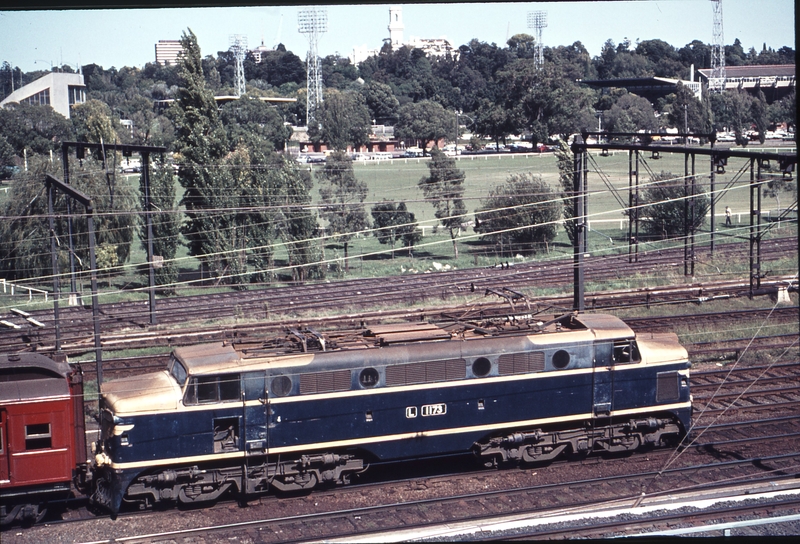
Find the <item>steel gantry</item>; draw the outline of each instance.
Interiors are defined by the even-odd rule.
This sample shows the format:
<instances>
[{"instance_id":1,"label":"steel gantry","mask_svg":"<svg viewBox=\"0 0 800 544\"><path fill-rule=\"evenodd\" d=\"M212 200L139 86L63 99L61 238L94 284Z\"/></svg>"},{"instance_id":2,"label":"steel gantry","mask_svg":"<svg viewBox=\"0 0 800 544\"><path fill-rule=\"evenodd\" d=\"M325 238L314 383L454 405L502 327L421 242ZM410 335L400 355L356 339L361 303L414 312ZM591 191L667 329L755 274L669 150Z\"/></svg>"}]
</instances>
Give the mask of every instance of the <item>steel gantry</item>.
<instances>
[{"instance_id":1,"label":"steel gantry","mask_svg":"<svg viewBox=\"0 0 800 544\"><path fill-rule=\"evenodd\" d=\"M745 171L749 170L750 208L749 242L750 246L750 297L754 296L760 290L762 275L760 242L769 229L763 227L761 198L763 186L770 180L763 175L771 160L778 163L778 171L769 175L778 175L791 180L798 160L795 152L779 153L715 147L715 134L673 134L687 142L689 137L710 140L710 147L679 145L654 145L650 143L618 143L620 138L643 138L641 133L618 133L584 132L571 145L574 160L572 203L576 234L573 241L574 291L573 309L584 310L584 260L587 254L587 236L589 224L587 187L588 177L589 152L596 149L602 157L613 151L628 151L628 246L629 262L638 262L640 207L640 165L653 175L642 155L650 152L650 158L657 159L663 153L684 154L684 275L694 277L695 249L695 199L698 195L696 161L697 156L709 157L710 227L709 246L712 256L715 248L715 205L719 199ZM748 163L717 195L716 176L724 173L730 158L744 158ZM796 201L781 212L779 219L785 219L790 212L797 209ZM587 143L590 136L597 138L597 143ZM616 190L604 179L610 190Z\"/></svg>"}]
</instances>

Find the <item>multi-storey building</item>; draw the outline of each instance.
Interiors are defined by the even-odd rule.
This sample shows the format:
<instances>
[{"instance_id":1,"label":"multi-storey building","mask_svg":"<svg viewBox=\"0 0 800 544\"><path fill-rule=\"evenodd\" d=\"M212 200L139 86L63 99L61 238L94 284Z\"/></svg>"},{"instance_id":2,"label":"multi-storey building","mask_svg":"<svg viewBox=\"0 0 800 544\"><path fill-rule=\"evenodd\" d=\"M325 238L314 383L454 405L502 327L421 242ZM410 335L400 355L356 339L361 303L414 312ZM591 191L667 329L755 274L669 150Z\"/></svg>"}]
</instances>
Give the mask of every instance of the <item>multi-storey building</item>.
<instances>
[{"instance_id":1,"label":"multi-storey building","mask_svg":"<svg viewBox=\"0 0 800 544\"><path fill-rule=\"evenodd\" d=\"M16 90L0 102L0 108L9 103L25 103L39 105L48 105L66 118L70 117L71 106L86 102L86 94L83 74L69 73L52 72Z\"/></svg>"}]
</instances>

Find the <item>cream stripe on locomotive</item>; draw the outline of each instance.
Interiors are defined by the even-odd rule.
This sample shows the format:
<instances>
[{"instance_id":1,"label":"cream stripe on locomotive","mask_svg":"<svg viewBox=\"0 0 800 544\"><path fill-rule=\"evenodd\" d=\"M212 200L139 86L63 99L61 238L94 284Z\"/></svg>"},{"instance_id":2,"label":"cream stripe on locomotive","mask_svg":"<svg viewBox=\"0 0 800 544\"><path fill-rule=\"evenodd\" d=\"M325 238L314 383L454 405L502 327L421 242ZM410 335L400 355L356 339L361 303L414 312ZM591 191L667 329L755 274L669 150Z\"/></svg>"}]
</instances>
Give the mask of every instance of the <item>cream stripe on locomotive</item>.
<instances>
[{"instance_id":1,"label":"cream stripe on locomotive","mask_svg":"<svg viewBox=\"0 0 800 544\"><path fill-rule=\"evenodd\" d=\"M467 386L559 377L573 375L589 374L593 372L600 373L612 371L618 372L680 364L680 360L655 363L631 363L622 364L611 367L594 367L501 376L492 376L481 378L473 378L399 386L387 386L369 389L349 390L326 393L295 395L284 397L269 396L269 403L274 405L315 400L343 398L392 393ZM210 409L236 409L243 404L237 401L229 402L186 406L181 403L175 410L155 410L126 413L121 412L115 415L121 417L132 417L193 411L204 412ZM244 406L258 406L264 403L260 400L245 401ZM689 376L689 369L683 369L676 371L683 376ZM268 381L277 376L267 376Z\"/></svg>"},{"instance_id":2,"label":"cream stripe on locomotive","mask_svg":"<svg viewBox=\"0 0 800 544\"><path fill-rule=\"evenodd\" d=\"M556 423L587 420L592 418L591 412L559 417L526 420L462 427L457 427L388 435L384 435L354 439L287 446L268 449L268 455L298 452L300 453L332 448L337 448L390 441L452 435L473 432L482 432L498 430L506 430L510 432L516 427L551 424ZM226 459L233 459L244 458L245 452L233 452L225 454L210 455L127 463L112 463L111 468L119 470L190 463ZM653 405L636 409L614 412L610 415L632 415L638 413L652 413ZM691 402L657 406L659 410L671 410L691 407Z\"/></svg>"}]
</instances>

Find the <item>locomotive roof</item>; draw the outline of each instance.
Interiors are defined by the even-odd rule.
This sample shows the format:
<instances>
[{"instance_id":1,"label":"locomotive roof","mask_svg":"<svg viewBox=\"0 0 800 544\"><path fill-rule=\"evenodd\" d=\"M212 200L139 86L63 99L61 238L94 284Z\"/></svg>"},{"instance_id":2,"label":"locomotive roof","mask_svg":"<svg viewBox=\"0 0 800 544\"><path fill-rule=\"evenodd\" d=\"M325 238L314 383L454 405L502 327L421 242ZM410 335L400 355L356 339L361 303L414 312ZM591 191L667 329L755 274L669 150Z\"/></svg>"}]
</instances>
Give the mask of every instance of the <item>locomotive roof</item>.
<instances>
[{"instance_id":1,"label":"locomotive roof","mask_svg":"<svg viewBox=\"0 0 800 544\"><path fill-rule=\"evenodd\" d=\"M14 402L63 396L69 394L69 386L66 378L70 371L69 364L56 362L40 354L31 353L0 355L0 402Z\"/></svg>"},{"instance_id":2,"label":"locomotive roof","mask_svg":"<svg viewBox=\"0 0 800 544\"><path fill-rule=\"evenodd\" d=\"M396 325L384 331L378 327L372 327L366 334L381 330L382 334L377 334L379 349L360 344L341 349L290 354L247 354L236 350L232 345L219 343L205 344L176 348L172 354L184 364L190 374L204 374L238 372L262 370L271 366L290 367L306 366L317 358L319 362L325 361L334 365L351 361L354 347L368 350L361 358L365 361L374 359L373 364L383 359L392 360L406 356L413 360L415 353L424 352L431 356L435 353L446 359L453 350L452 342L462 342L460 350L465 356L470 351L482 349L478 346L486 342L503 342L508 348L523 349L554 343L575 341L580 342L632 338L634 334L631 328L616 316L605 314L568 314L549 322L536 334L521 334L506 336L490 336L472 335L469 340L449 340L450 336L445 330L432 325L437 330L425 330L417 342L411 341L394 344L395 337L404 335L396 332ZM430 335L438 331L444 335ZM435 341L424 341L428 336ZM392 337L388 342L383 336Z\"/></svg>"}]
</instances>

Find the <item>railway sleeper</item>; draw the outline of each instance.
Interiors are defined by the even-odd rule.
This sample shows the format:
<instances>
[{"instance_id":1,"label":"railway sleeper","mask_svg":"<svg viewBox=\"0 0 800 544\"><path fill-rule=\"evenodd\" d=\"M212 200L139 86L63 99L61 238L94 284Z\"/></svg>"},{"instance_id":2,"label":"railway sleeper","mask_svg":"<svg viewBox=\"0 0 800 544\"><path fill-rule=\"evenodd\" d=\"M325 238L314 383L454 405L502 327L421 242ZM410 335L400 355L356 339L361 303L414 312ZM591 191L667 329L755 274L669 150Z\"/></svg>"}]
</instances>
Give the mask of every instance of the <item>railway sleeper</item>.
<instances>
[{"instance_id":1,"label":"railway sleeper","mask_svg":"<svg viewBox=\"0 0 800 544\"><path fill-rule=\"evenodd\" d=\"M661 446L670 438L680 436L680 426L671 419L647 418L615 423L603 421L588 422L585 428L565 430L547 430L537 429L493 437L475 444L473 451L488 467L500 464L527 462L546 462L566 453L585 454L600 452L615 453L633 451L643 446Z\"/></svg>"}]
</instances>

